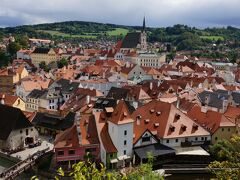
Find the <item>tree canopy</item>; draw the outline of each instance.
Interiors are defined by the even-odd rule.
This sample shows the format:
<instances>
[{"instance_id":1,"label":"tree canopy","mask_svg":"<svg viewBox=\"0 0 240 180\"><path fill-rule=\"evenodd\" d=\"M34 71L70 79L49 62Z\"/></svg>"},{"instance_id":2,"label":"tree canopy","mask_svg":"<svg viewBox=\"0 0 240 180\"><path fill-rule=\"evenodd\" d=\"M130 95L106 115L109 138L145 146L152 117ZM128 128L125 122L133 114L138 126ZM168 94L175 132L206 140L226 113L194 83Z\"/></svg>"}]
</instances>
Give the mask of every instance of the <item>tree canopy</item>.
<instances>
[{"instance_id":1,"label":"tree canopy","mask_svg":"<svg viewBox=\"0 0 240 180\"><path fill-rule=\"evenodd\" d=\"M229 141L227 140L221 140L217 142L217 143L210 147L210 152L216 160L212 162L209 166L210 170L216 175L217 179L226 180L239 180L240 178L240 136L233 136Z\"/></svg>"}]
</instances>

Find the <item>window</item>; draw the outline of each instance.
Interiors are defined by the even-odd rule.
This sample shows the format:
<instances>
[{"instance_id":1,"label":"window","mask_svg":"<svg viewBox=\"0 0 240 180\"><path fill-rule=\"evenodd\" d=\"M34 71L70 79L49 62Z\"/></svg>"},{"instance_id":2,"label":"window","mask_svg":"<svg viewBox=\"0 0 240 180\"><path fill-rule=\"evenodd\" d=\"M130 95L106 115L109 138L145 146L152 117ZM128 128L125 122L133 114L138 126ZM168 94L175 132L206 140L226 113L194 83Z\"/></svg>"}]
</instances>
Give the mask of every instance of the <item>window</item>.
<instances>
[{"instance_id":1,"label":"window","mask_svg":"<svg viewBox=\"0 0 240 180\"><path fill-rule=\"evenodd\" d=\"M28 129L26 129L26 136L28 136L29 132L28 133Z\"/></svg>"},{"instance_id":2,"label":"window","mask_svg":"<svg viewBox=\"0 0 240 180\"><path fill-rule=\"evenodd\" d=\"M70 155L74 155L75 154L75 150L69 150L68 153Z\"/></svg>"},{"instance_id":3,"label":"window","mask_svg":"<svg viewBox=\"0 0 240 180\"><path fill-rule=\"evenodd\" d=\"M142 142L149 142L150 140L150 136L145 136L147 137L142 137Z\"/></svg>"},{"instance_id":4,"label":"window","mask_svg":"<svg viewBox=\"0 0 240 180\"><path fill-rule=\"evenodd\" d=\"M222 131L224 131L224 128L222 128Z\"/></svg>"},{"instance_id":5,"label":"window","mask_svg":"<svg viewBox=\"0 0 240 180\"><path fill-rule=\"evenodd\" d=\"M198 137L197 138L196 136L195 141L198 141Z\"/></svg>"},{"instance_id":6,"label":"window","mask_svg":"<svg viewBox=\"0 0 240 180\"><path fill-rule=\"evenodd\" d=\"M63 156L64 155L64 151L61 150L57 152L58 157L59 156Z\"/></svg>"},{"instance_id":7,"label":"window","mask_svg":"<svg viewBox=\"0 0 240 180\"><path fill-rule=\"evenodd\" d=\"M124 141L124 145L127 145L127 141L125 139Z\"/></svg>"},{"instance_id":8,"label":"window","mask_svg":"<svg viewBox=\"0 0 240 180\"><path fill-rule=\"evenodd\" d=\"M31 128L31 131L33 131L33 128Z\"/></svg>"},{"instance_id":9,"label":"window","mask_svg":"<svg viewBox=\"0 0 240 180\"><path fill-rule=\"evenodd\" d=\"M124 133L125 137L127 134L127 130L125 130Z\"/></svg>"},{"instance_id":10,"label":"window","mask_svg":"<svg viewBox=\"0 0 240 180\"><path fill-rule=\"evenodd\" d=\"M230 132L230 128L228 128L228 132Z\"/></svg>"},{"instance_id":11,"label":"window","mask_svg":"<svg viewBox=\"0 0 240 180\"><path fill-rule=\"evenodd\" d=\"M20 133L22 133L22 130L20 130Z\"/></svg>"},{"instance_id":12,"label":"window","mask_svg":"<svg viewBox=\"0 0 240 180\"><path fill-rule=\"evenodd\" d=\"M216 140L219 138L215 137L215 141Z\"/></svg>"},{"instance_id":13,"label":"window","mask_svg":"<svg viewBox=\"0 0 240 180\"><path fill-rule=\"evenodd\" d=\"M89 153L97 151L96 150L96 148L88 148L84 151L86 152L90 152Z\"/></svg>"},{"instance_id":14,"label":"window","mask_svg":"<svg viewBox=\"0 0 240 180\"><path fill-rule=\"evenodd\" d=\"M124 155L126 155L126 150L124 150Z\"/></svg>"},{"instance_id":15,"label":"window","mask_svg":"<svg viewBox=\"0 0 240 180\"><path fill-rule=\"evenodd\" d=\"M175 139L175 142L178 142L178 139Z\"/></svg>"},{"instance_id":16,"label":"window","mask_svg":"<svg viewBox=\"0 0 240 180\"><path fill-rule=\"evenodd\" d=\"M201 137L202 142L204 139L204 137Z\"/></svg>"},{"instance_id":17,"label":"window","mask_svg":"<svg viewBox=\"0 0 240 180\"><path fill-rule=\"evenodd\" d=\"M167 142L165 143L169 143L169 139L165 141Z\"/></svg>"}]
</instances>

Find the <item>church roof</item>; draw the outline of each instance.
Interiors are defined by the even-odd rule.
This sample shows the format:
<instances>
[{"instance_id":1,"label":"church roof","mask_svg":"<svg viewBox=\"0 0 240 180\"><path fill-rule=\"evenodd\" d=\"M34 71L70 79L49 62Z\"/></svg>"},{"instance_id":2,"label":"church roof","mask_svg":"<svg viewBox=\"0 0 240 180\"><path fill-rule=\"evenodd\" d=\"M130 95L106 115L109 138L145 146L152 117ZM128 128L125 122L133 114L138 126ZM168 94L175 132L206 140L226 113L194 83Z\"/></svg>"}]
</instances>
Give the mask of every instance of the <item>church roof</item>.
<instances>
[{"instance_id":1,"label":"church roof","mask_svg":"<svg viewBox=\"0 0 240 180\"><path fill-rule=\"evenodd\" d=\"M139 43L140 43L141 33L142 32L130 32L132 33L128 33L123 40L122 44L122 48L136 48Z\"/></svg>"}]
</instances>

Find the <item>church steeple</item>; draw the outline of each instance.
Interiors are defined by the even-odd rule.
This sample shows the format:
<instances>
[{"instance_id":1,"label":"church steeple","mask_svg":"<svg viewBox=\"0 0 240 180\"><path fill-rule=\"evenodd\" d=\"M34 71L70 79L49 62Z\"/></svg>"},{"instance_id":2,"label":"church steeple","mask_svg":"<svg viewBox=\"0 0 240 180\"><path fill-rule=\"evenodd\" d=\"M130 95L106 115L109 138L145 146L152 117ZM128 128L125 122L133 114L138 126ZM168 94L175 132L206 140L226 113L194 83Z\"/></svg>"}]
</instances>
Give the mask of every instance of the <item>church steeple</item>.
<instances>
[{"instance_id":1,"label":"church steeple","mask_svg":"<svg viewBox=\"0 0 240 180\"><path fill-rule=\"evenodd\" d=\"M144 15L143 21L142 32L146 32L145 17Z\"/></svg>"}]
</instances>

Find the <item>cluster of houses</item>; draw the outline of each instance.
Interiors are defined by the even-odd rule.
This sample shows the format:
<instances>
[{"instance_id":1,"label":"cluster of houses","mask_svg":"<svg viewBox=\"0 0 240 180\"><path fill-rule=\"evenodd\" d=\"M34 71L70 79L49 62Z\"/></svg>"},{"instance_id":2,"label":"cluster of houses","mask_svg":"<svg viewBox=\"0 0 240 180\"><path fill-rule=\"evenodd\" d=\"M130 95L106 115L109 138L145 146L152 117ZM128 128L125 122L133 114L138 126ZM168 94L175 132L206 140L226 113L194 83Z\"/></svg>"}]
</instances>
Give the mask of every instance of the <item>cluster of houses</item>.
<instances>
[{"instance_id":1,"label":"cluster of houses","mask_svg":"<svg viewBox=\"0 0 240 180\"><path fill-rule=\"evenodd\" d=\"M96 162L103 162L107 168L114 168L144 162L148 156L148 152L152 152L158 163L164 163L176 160L186 160L203 159L210 154L207 151L207 146L223 139L228 139L232 136L240 133L240 99L239 68L227 62L224 66L202 59L195 59L182 55L178 55L167 64L166 55L157 53L148 49L145 20L141 32L132 32L127 34L125 38L107 49L87 49L82 47L69 49L42 47L43 43L51 43L51 41L44 41L31 39L31 46L36 47L32 50L20 50L17 55L18 59L14 60L11 66L0 70L0 112L1 116L0 125L0 148L12 150L17 149L38 141L40 134L54 138L54 163L59 164L66 164L84 160L86 154L90 153ZM68 60L68 65L61 68L52 65L64 57ZM51 66L50 72L46 72L38 67L42 61Z\"/></svg>"}]
</instances>

